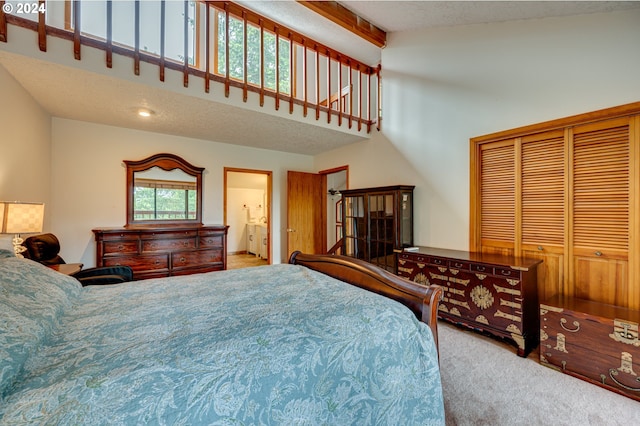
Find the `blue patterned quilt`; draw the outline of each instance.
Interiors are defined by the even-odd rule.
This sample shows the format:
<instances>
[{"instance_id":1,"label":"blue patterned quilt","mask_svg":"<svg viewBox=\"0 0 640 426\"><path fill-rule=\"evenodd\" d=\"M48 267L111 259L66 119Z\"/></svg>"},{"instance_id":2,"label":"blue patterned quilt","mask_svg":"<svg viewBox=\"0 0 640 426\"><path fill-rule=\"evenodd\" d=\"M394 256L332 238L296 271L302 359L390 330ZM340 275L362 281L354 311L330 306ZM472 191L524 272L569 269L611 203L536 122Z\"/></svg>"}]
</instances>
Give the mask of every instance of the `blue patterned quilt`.
<instances>
[{"instance_id":1,"label":"blue patterned quilt","mask_svg":"<svg viewBox=\"0 0 640 426\"><path fill-rule=\"evenodd\" d=\"M285 264L135 282L108 286L80 287L75 280L28 260L0 257L0 374L0 424L131 425L149 424L274 425L387 425L444 424L444 410L436 350L428 327L398 303L299 266Z\"/></svg>"}]
</instances>

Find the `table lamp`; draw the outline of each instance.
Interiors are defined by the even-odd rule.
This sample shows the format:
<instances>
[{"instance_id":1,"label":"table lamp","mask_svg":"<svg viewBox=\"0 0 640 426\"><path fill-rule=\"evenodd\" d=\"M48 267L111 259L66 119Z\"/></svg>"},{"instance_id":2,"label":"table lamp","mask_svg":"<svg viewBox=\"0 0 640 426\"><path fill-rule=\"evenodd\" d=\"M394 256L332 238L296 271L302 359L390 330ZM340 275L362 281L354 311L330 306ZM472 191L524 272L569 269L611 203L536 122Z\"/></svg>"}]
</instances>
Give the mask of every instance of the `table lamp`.
<instances>
[{"instance_id":1,"label":"table lamp","mask_svg":"<svg viewBox=\"0 0 640 426\"><path fill-rule=\"evenodd\" d=\"M27 249L22 244L24 241L19 234L36 233L42 232L44 213L44 203L4 202L0 200L0 233L7 234L14 234L13 242L14 252L17 257L25 257L21 254Z\"/></svg>"}]
</instances>

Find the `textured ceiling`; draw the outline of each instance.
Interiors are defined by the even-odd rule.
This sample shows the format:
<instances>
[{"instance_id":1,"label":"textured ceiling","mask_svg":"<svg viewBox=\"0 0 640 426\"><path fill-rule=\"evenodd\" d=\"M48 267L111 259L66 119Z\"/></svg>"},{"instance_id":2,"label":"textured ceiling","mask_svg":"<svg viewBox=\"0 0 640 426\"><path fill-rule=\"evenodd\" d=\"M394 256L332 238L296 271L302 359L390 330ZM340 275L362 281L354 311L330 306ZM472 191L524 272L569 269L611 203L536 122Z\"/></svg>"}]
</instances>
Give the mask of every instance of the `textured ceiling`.
<instances>
[{"instance_id":1,"label":"textured ceiling","mask_svg":"<svg viewBox=\"0 0 640 426\"><path fill-rule=\"evenodd\" d=\"M280 116L229 105L129 81L0 51L0 62L51 116L206 140L300 154L313 155L367 138L317 125L304 123L288 118L288 104L283 104ZM136 112L141 106L151 109L155 113L149 118L140 118ZM267 98L264 108L273 111L273 99Z\"/></svg>"},{"instance_id":2,"label":"textured ceiling","mask_svg":"<svg viewBox=\"0 0 640 426\"><path fill-rule=\"evenodd\" d=\"M1 51L5 43L0 43L0 62L51 115L59 117L227 143L280 151L312 155L365 139L365 137L315 124L313 119L304 122L289 119L288 114L266 113L228 104L167 90L109 76L107 72L97 74ZM640 2L611 2L591 1L579 2L473 1L453 2L431 1L406 2L402 1L346 1L341 3L377 26L389 32L414 30L422 28L495 22L518 19L535 19L545 17L601 12L640 6ZM363 62L373 65L379 64L381 50L292 0L282 1L239 2L256 11ZM134 114L136 107L147 106L157 112L148 120L142 120ZM37 50L35 36L32 49ZM263 109L274 108L267 103Z\"/></svg>"}]
</instances>

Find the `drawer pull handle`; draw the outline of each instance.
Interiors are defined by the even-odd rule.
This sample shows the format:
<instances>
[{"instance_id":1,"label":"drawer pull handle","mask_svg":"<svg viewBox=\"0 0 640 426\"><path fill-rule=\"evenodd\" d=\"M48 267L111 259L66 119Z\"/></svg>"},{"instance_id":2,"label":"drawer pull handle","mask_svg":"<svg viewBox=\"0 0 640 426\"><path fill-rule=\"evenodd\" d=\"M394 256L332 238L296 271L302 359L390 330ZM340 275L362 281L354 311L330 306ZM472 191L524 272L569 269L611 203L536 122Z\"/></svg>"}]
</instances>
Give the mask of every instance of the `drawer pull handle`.
<instances>
[{"instance_id":1,"label":"drawer pull handle","mask_svg":"<svg viewBox=\"0 0 640 426\"><path fill-rule=\"evenodd\" d=\"M568 321L564 318L561 318L560 323L561 327L566 331L574 333L579 331L580 329L580 323L577 321L573 321L573 326L577 328L573 329L570 329L565 326L565 325L567 322Z\"/></svg>"},{"instance_id":2,"label":"drawer pull handle","mask_svg":"<svg viewBox=\"0 0 640 426\"><path fill-rule=\"evenodd\" d=\"M180 260L180 262L184 263L186 261L185 257L181 257Z\"/></svg>"},{"instance_id":3,"label":"drawer pull handle","mask_svg":"<svg viewBox=\"0 0 640 426\"><path fill-rule=\"evenodd\" d=\"M602 256L603 253L601 251L597 251L593 253L597 256Z\"/></svg>"},{"instance_id":4,"label":"drawer pull handle","mask_svg":"<svg viewBox=\"0 0 640 426\"><path fill-rule=\"evenodd\" d=\"M124 246L122 245L120 245L116 248L118 248L118 251L122 251L124 248Z\"/></svg>"},{"instance_id":5,"label":"drawer pull handle","mask_svg":"<svg viewBox=\"0 0 640 426\"><path fill-rule=\"evenodd\" d=\"M507 270L502 270L502 275L509 276L511 275L511 271Z\"/></svg>"},{"instance_id":6,"label":"drawer pull handle","mask_svg":"<svg viewBox=\"0 0 640 426\"><path fill-rule=\"evenodd\" d=\"M614 382L619 386L627 390L633 391L636 392L640 392L640 388L634 388L626 385L620 382L615 378L619 373L617 369L609 369L609 375ZM635 380L640 382L640 378L636 378ZM603 379L603 383L604 385L604 381Z\"/></svg>"},{"instance_id":7,"label":"drawer pull handle","mask_svg":"<svg viewBox=\"0 0 640 426\"><path fill-rule=\"evenodd\" d=\"M538 245L537 250L542 251L544 250L543 246L539 246Z\"/></svg>"},{"instance_id":8,"label":"drawer pull handle","mask_svg":"<svg viewBox=\"0 0 640 426\"><path fill-rule=\"evenodd\" d=\"M159 265L160 263L160 262L157 258L154 263L156 264L154 265Z\"/></svg>"},{"instance_id":9,"label":"drawer pull handle","mask_svg":"<svg viewBox=\"0 0 640 426\"><path fill-rule=\"evenodd\" d=\"M477 271L484 272L486 268L483 266L477 266Z\"/></svg>"}]
</instances>

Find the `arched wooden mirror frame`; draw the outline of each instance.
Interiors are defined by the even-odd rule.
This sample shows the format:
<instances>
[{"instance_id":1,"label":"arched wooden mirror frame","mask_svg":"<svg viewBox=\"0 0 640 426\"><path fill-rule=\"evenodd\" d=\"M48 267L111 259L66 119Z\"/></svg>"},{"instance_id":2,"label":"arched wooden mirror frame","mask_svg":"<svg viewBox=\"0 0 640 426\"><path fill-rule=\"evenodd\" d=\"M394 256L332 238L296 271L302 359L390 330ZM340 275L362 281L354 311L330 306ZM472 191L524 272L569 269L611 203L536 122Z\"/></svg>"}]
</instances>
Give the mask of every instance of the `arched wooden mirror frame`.
<instances>
[{"instance_id":1,"label":"arched wooden mirror frame","mask_svg":"<svg viewBox=\"0 0 640 426\"><path fill-rule=\"evenodd\" d=\"M202 177L204 168L198 167L191 164L177 155L165 153L160 153L138 161L128 160L124 160L127 171L127 177L126 181L127 191L127 226L131 226L149 224L162 224L166 225L187 224L202 224L202 208L203 204L202 189ZM191 176L195 177L197 194L196 205L196 215L195 219L144 220L136 220L134 217L134 187L135 173L148 170L154 167L158 167L163 170L168 171L178 169Z\"/></svg>"}]
</instances>

